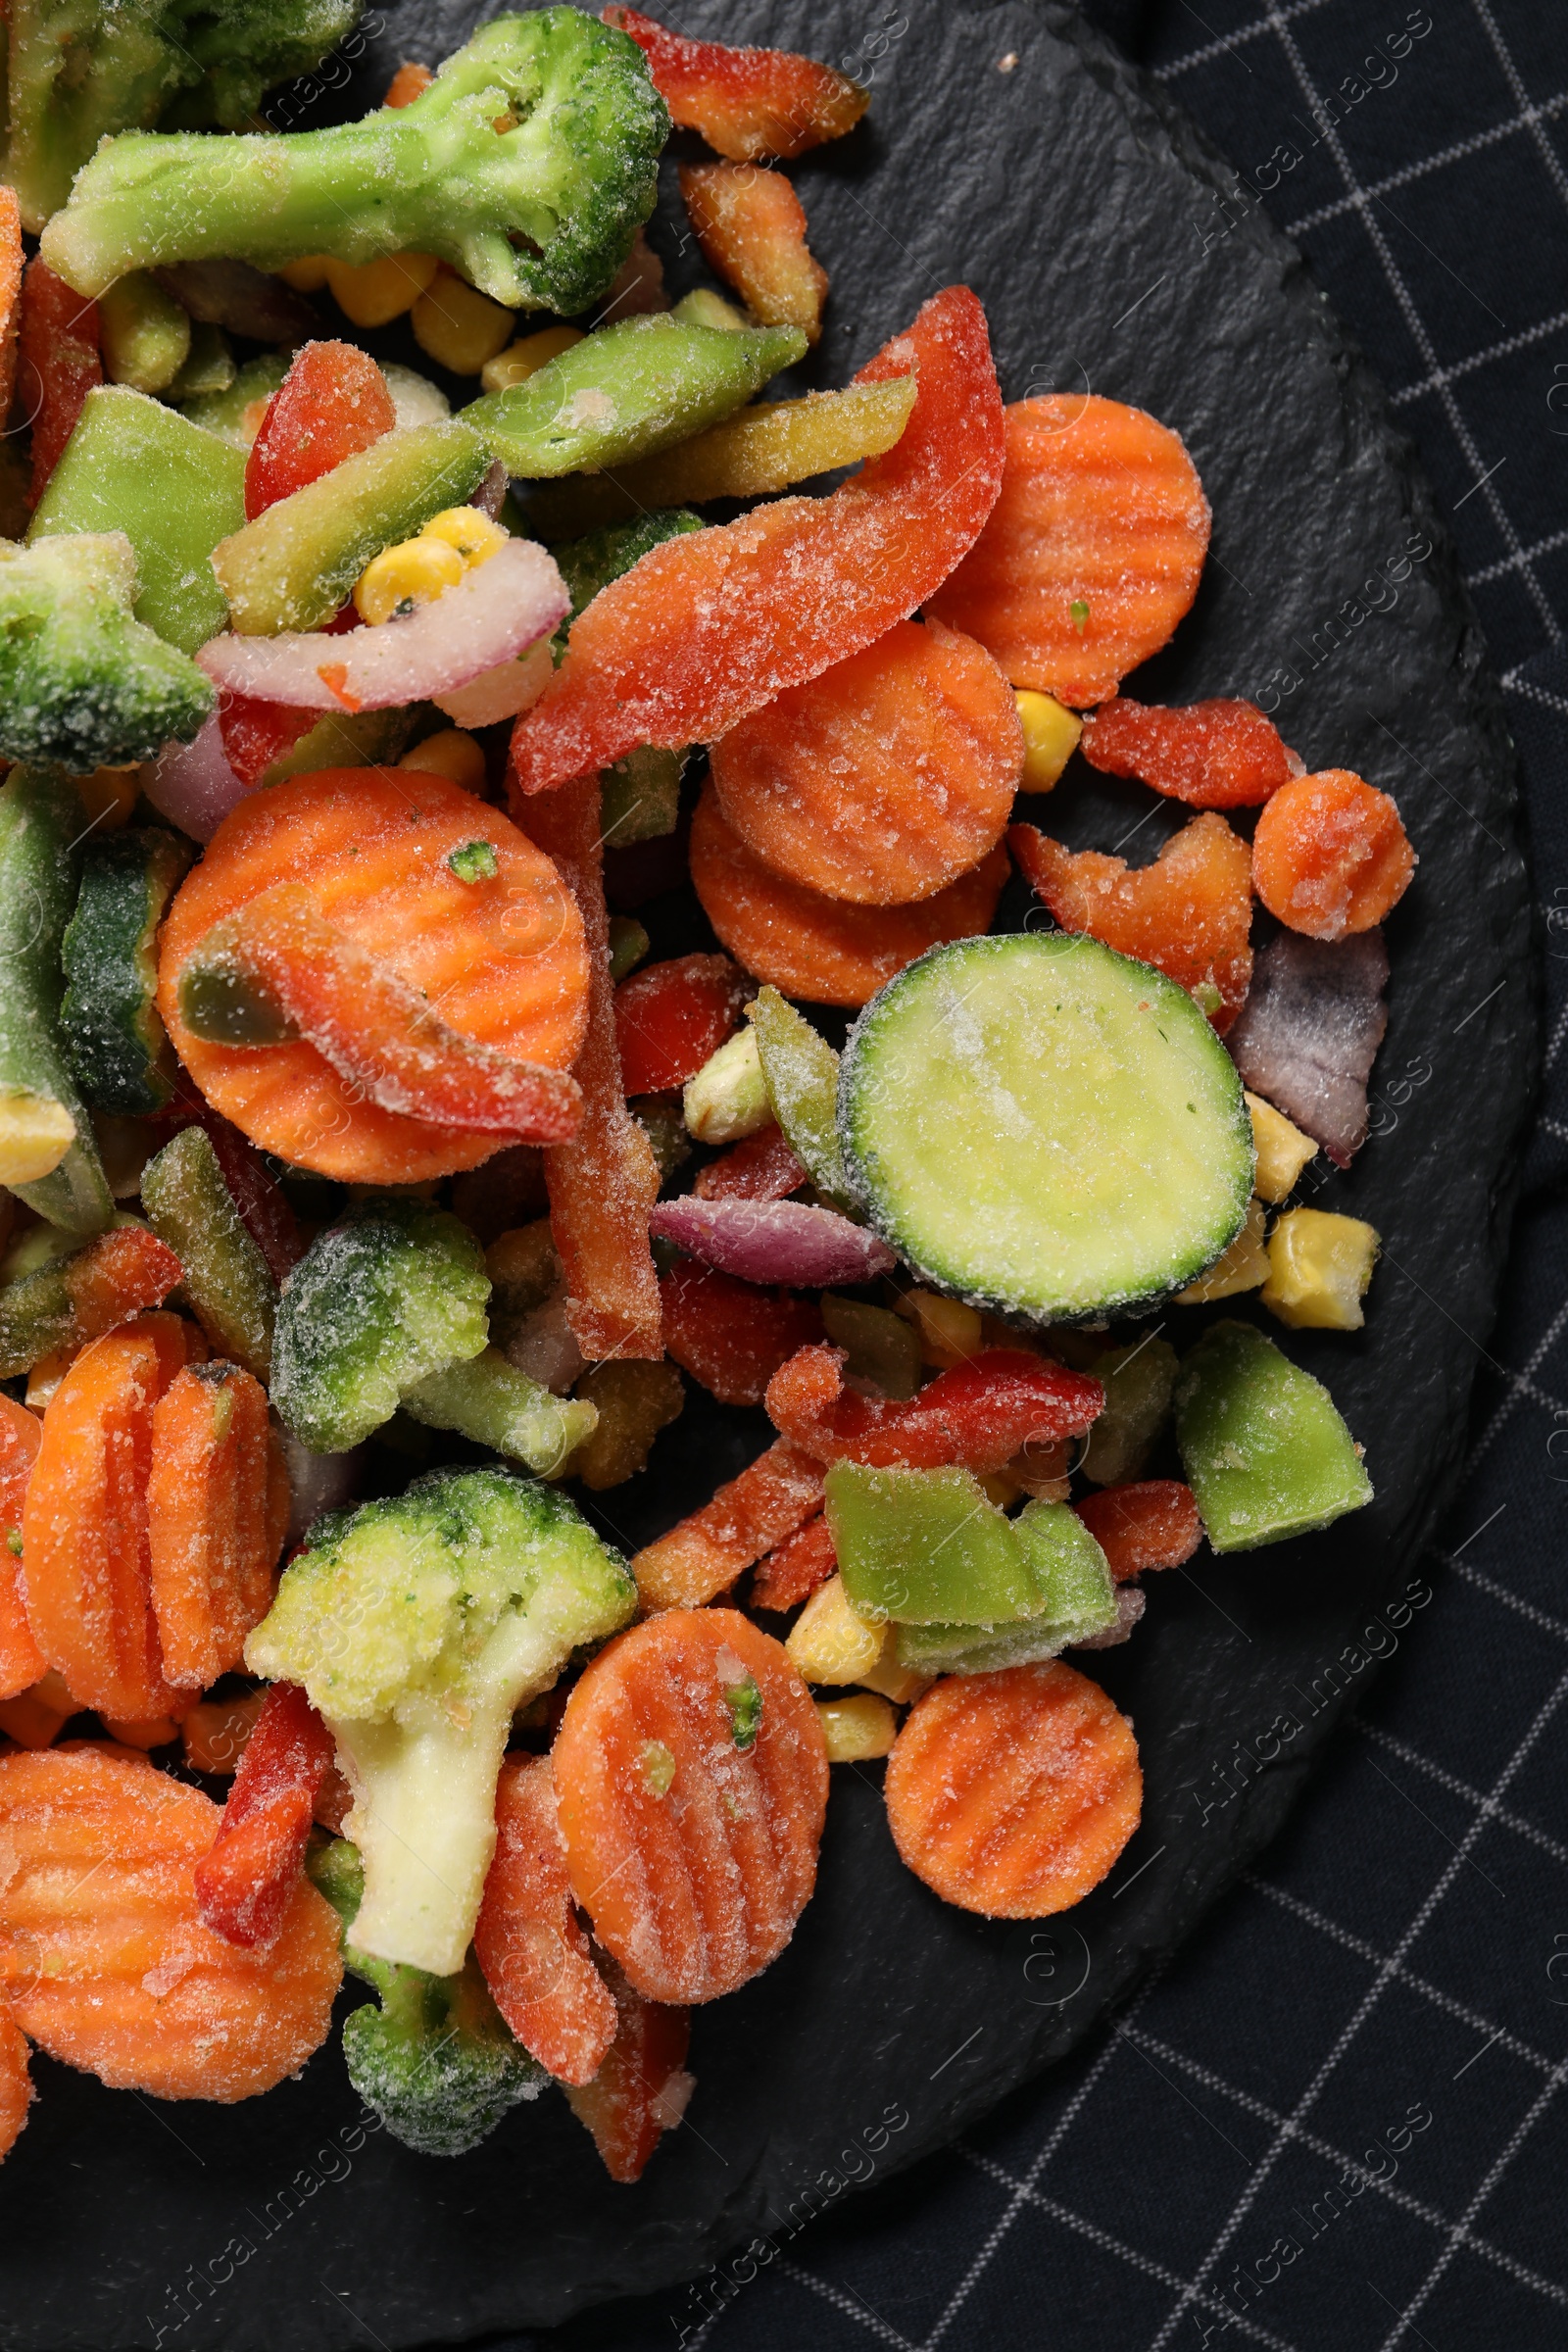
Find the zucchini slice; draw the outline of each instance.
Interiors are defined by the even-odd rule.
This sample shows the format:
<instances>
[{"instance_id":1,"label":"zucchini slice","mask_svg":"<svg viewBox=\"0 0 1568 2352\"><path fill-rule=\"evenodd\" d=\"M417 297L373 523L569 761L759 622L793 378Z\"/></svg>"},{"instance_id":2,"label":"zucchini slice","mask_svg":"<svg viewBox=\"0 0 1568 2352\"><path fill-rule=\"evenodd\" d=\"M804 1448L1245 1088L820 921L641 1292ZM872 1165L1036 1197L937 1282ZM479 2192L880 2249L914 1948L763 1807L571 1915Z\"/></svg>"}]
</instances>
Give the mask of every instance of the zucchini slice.
<instances>
[{"instance_id":1,"label":"zucchini slice","mask_svg":"<svg viewBox=\"0 0 1568 2352\"><path fill-rule=\"evenodd\" d=\"M872 1225L927 1282L988 1309L1044 1324L1134 1311L1188 1283L1225 1250L1243 1224L1250 1196L1254 1157L1250 1124L1236 1067L1193 998L1158 972L1084 935L1028 933L972 939L934 948L888 982L858 1018L843 1054L838 1092L839 1135L848 1172Z\"/></svg>"},{"instance_id":2,"label":"zucchini slice","mask_svg":"<svg viewBox=\"0 0 1568 2352\"><path fill-rule=\"evenodd\" d=\"M60 1015L65 1051L84 1099L95 1110L146 1116L164 1107L174 1090L175 1061L156 1006L156 934L172 894L191 861L191 850L171 831L148 828L129 830L90 843L84 852L79 896L61 948L67 985Z\"/></svg>"}]
</instances>

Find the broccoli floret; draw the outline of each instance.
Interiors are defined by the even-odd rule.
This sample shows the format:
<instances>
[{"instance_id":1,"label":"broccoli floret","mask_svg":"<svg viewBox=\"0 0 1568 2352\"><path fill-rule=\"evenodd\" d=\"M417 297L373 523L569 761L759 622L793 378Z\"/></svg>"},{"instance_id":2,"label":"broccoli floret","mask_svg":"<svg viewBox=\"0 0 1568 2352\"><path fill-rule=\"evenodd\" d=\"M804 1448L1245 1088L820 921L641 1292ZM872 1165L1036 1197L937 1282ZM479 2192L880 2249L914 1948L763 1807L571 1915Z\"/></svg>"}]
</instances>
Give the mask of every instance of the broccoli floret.
<instances>
[{"instance_id":1,"label":"broccoli floret","mask_svg":"<svg viewBox=\"0 0 1568 2352\"><path fill-rule=\"evenodd\" d=\"M603 1544L566 1496L516 1473L486 1468L438 1470L416 1481L402 1496L373 1501L312 1528L310 1548L289 1564L270 1612L250 1637L245 1655L253 1673L301 1684L332 1729L356 1800L345 1827L366 1862L366 1895L355 1933L362 1951L450 1978L463 1968L494 1844L494 1790L514 1708L553 1685L573 1649L616 1632L636 1610L636 1588L619 1556Z\"/></svg>"},{"instance_id":2,"label":"broccoli floret","mask_svg":"<svg viewBox=\"0 0 1568 2352\"><path fill-rule=\"evenodd\" d=\"M249 126L267 88L312 70L357 24L359 0L13 0L9 8L9 122L0 175L17 189L24 225L35 232L67 200L74 176L104 136L169 122L189 129Z\"/></svg>"},{"instance_id":3,"label":"broccoli floret","mask_svg":"<svg viewBox=\"0 0 1568 2352\"><path fill-rule=\"evenodd\" d=\"M410 248L440 256L503 305L576 315L605 293L656 200L658 156L669 126L640 48L623 33L571 7L553 7L528 16L497 18L444 64L430 88L406 109L381 109L358 122L307 132L221 140L184 134L126 133L94 154L43 236L44 259L75 291L94 295L131 269L221 256L274 269L305 254L322 254L356 265Z\"/></svg>"},{"instance_id":4,"label":"broccoli floret","mask_svg":"<svg viewBox=\"0 0 1568 2352\"><path fill-rule=\"evenodd\" d=\"M0 756L22 762L53 762L76 774L152 758L170 739L192 740L216 706L216 688L192 661L132 617L137 580L135 555L123 532L52 536L26 546L0 540Z\"/></svg>"},{"instance_id":5,"label":"broccoli floret","mask_svg":"<svg viewBox=\"0 0 1568 2352\"><path fill-rule=\"evenodd\" d=\"M354 1844L339 1838L321 1846L309 1858L310 1875L343 1920L345 1967L378 1992L381 2006L367 2004L350 2015L343 2028L343 2053L352 2084L399 2139L422 2154L454 2155L466 2152L485 2137L511 2106L537 2096L549 2077L514 2039L497 2009L471 1954L459 1974L446 1978L369 1957L349 1936L363 1898L364 1869Z\"/></svg>"}]
</instances>

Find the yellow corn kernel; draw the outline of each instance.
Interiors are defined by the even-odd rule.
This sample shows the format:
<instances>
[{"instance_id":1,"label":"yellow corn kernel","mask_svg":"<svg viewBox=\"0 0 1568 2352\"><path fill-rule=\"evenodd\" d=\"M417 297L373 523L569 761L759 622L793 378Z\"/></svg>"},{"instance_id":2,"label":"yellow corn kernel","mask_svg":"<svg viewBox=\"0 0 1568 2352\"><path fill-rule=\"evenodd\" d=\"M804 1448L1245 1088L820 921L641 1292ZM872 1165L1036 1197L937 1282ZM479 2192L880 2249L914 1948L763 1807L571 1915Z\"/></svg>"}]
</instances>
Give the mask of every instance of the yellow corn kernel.
<instances>
[{"instance_id":1,"label":"yellow corn kernel","mask_svg":"<svg viewBox=\"0 0 1568 2352\"><path fill-rule=\"evenodd\" d=\"M413 252L384 256L359 267L331 259L325 263L325 279L339 308L352 323L363 328L379 327L408 313L421 299L434 278L440 266L435 256Z\"/></svg>"},{"instance_id":2,"label":"yellow corn kernel","mask_svg":"<svg viewBox=\"0 0 1568 2352\"><path fill-rule=\"evenodd\" d=\"M510 533L477 508L466 506L444 510L424 525L419 536L438 540L453 547L469 569L481 564L510 542Z\"/></svg>"},{"instance_id":3,"label":"yellow corn kernel","mask_svg":"<svg viewBox=\"0 0 1568 2352\"><path fill-rule=\"evenodd\" d=\"M920 1335L922 1359L927 1365L948 1369L982 1351L982 1320L978 1311L962 1302L919 1290L907 1294L906 1306L911 1310Z\"/></svg>"},{"instance_id":4,"label":"yellow corn kernel","mask_svg":"<svg viewBox=\"0 0 1568 2352\"><path fill-rule=\"evenodd\" d=\"M858 1685L890 1700L896 1705L908 1705L927 1689L934 1678L898 1662L891 1642L875 1665L858 1679Z\"/></svg>"},{"instance_id":5,"label":"yellow corn kernel","mask_svg":"<svg viewBox=\"0 0 1568 2352\"><path fill-rule=\"evenodd\" d=\"M857 1615L846 1597L841 1575L836 1575L813 1592L785 1642L786 1652L802 1677L812 1684L841 1685L858 1683L877 1664L886 1643L887 1626L868 1624Z\"/></svg>"},{"instance_id":6,"label":"yellow corn kernel","mask_svg":"<svg viewBox=\"0 0 1568 2352\"><path fill-rule=\"evenodd\" d=\"M1262 1200L1274 1205L1288 1198L1307 1163L1316 1155L1318 1146L1265 1100L1249 1091L1244 1096L1251 1120L1256 1160L1253 1190Z\"/></svg>"},{"instance_id":7,"label":"yellow corn kernel","mask_svg":"<svg viewBox=\"0 0 1568 2352\"><path fill-rule=\"evenodd\" d=\"M440 775L473 793L482 793L486 778L486 765L483 750L472 735L454 727L430 736L404 755L398 763L400 767Z\"/></svg>"},{"instance_id":8,"label":"yellow corn kernel","mask_svg":"<svg viewBox=\"0 0 1568 2352\"><path fill-rule=\"evenodd\" d=\"M440 540L417 537L384 550L367 566L354 590L354 604L363 621L378 626L401 612L434 600L465 577L465 566L458 551Z\"/></svg>"},{"instance_id":9,"label":"yellow corn kernel","mask_svg":"<svg viewBox=\"0 0 1568 2352\"><path fill-rule=\"evenodd\" d=\"M0 1093L0 1184L13 1186L41 1180L58 1166L75 1138L75 1126L70 1112L58 1101L18 1088Z\"/></svg>"},{"instance_id":10,"label":"yellow corn kernel","mask_svg":"<svg viewBox=\"0 0 1568 2352\"><path fill-rule=\"evenodd\" d=\"M1259 1288L1270 1273L1271 1258L1264 1242L1265 1213L1261 1202L1254 1199L1250 1204L1242 1230L1221 1257L1194 1282L1175 1295L1174 1303L1185 1305L1205 1303Z\"/></svg>"},{"instance_id":11,"label":"yellow corn kernel","mask_svg":"<svg viewBox=\"0 0 1568 2352\"><path fill-rule=\"evenodd\" d=\"M87 776L79 776L74 779L92 831L100 833L116 830L128 823L140 793L141 766L134 764L122 767L100 767Z\"/></svg>"},{"instance_id":12,"label":"yellow corn kernel","mask_svg":"<svg viewBox=\"0 0 1568 2352\"><path fill-rule=\"evenodd\" d=\"M1366 1221L1302 1207L1288 1211L1276 1224L1268 1246L1269 1273L1259 1297L1275 1315L1289 1327L1350 1330L1363 1327L1362 1303L1381 1245L1378 1233Z\"/></svg>"},{"instance_id":13,"label":"yellow corn kernel","mask_svg":"<svg viewBox=\"0 0 1568 2352\"><path fill-rule=\"evenodd\" d=\"M483 393L497 393L525 381L545 366L583 339L581 330L558 324L514 342L484 363L480 372Z\"/></svg>"},{"instance_id":14,"label":"yellow corn kernel","mask_svg":"<svg viewBox=\"0 0 1568 2352\"><path fill-rule=\"evenodd\" d=\"M1015 699L1025 741L1025 760L1019 788L1025 792L1044 793L1054 789L1081 736L1082 720L1054 698L1035 690L1015 689Z\"/></svg>"},{"instance_id":15,"label":"yellow corn kernel","mask_svg":"<svg viewBox=\"0 0 1568 2352\"><path fill-rule=\"evenodd\" d=\"M320 290L326 285L330 264L326 256L304 256L283 266L272 272L297 291L307 295Z\"/></svg>"},{"instance_id":16,"label":"yellow corn kernel","mask_svg":"<svg viewBox=\"0 0 1568 2352\"><path fill-rule=\"evenodd\" d=\"M886 1756L892 1748L898 1728L892 1707L880 1695L864 1694L816 1702L816 1712L824 1734L828 1763L868 1761Z\"/></svg>"},{"instance_id":17,"label":"yellow corn kernel","mask_svg":"<svg viewBox=\"0 0 1568 2352\"><path fill-rule=\"evenodd\" d=\"M444 271L418 295L410 318L416 339L429 357L458 375L474 375L507 345L515 322L514 314L449 271Z\"/></svg>"},{"instance_id":18,"label":"yellow corn kernel","mask_svg":"<svg viewBox=\"0 0 1568 2352\"><path fill-rule=\"evenodd\" d=\"M698 286L674 305L673 316L682 322L726 331L743 331L753 323L747 314L711 288Z\"/></svg>"}]
</instances>

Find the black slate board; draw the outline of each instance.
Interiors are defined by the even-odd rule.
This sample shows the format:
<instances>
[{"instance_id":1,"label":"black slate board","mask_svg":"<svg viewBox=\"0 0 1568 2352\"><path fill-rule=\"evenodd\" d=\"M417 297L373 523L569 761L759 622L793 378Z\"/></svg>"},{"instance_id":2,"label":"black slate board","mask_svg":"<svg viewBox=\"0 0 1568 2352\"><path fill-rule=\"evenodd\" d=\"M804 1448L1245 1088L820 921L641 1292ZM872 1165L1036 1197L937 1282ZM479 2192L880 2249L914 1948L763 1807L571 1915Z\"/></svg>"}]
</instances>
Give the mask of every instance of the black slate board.
<instances>
[{"instance_id":1,"label":"black slate board","mask_svg":"<svg viewBox=\"0 0 1568 2352\"><path fill-rule=\"evenodd\" d=\"M1387 1240L1365 1335L1292 1339L1291 1352L1333 1385L1378 1482L1376 1505L1317 1540L1154 1581L1144 1631L1094 1668L1136 1721L1149 1783L1145 1825L1105 1887L1054 1929L991 1925L942 1907L896 1864L873 1772L838 1774L818 1893L790 1951L762 1980L697 2019L694 2107L636 2191L613 2187L559 2100L517 2111L479 2154L451 2164L418 2159L356 2127L357 2104L330 2047L291 2085L239 2111L141 2103L40 2060L34 2120L0 2180L0 2342L21 2352L135 2347L405 2347L560 2318L600 2298L679 2281L759 2233L781 2246L809 2210L935 2146L1080 2036L1194 1921L1281 1822L1337 1714L1423 1598L1414 1562L1453 1480L1472 1372L1492 1315L1537 1038L1530 902L1504 721L1427 491L1303 267L1187 124L1060 6L862 8L843 0L682 0L687 29L796 45L874 75L874 116L852 141L796 167L817 249L834 272L830 323L807 380L839 382L942 283L966 278L987 301L1004 393L1089 387L1144 405L1184 434L1215 511L1213 554L1197 609L1142 684L1149 695L1250 694L1311 764L1353 765L1396 793L1423 863L1390 929L1392 1023L1377 1076L1376 1131L1354 1171L1317 1197L1371 1218ZM760 1443L760 1417L692 1411L662 1443L655 1474L609 1500L633 1541L666 1523ZM474 10L391 5L338 111L372 103L400 56L440 57L466 33ZM1074 842L1114 848L1147 802L1077 769L1050 815ZM697 274L667 200L659 233L678 287Z\"/></svg>"}]
</instances>

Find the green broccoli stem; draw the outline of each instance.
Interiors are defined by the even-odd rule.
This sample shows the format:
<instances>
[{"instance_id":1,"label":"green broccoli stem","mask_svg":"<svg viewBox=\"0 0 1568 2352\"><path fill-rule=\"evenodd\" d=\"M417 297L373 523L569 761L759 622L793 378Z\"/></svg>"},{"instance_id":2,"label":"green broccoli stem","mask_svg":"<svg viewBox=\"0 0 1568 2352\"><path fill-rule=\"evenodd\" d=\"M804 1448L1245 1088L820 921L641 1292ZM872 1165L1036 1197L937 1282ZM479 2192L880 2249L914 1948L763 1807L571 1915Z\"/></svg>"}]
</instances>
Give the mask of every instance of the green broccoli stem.
<instances>
[{"instance_id":1,"label":"green broccoli stem","mask_svg":"<svg viewBox=\"0 0 1568 2352\"><path fill-rule=\"evenodd\" d=\"M96 295L128 270L221 256L274 269L304 254L325 254L355 265L406 249L434 253L508 307L580 311L604 293L654 203L658 157L669 121L634 41L576 10L563 7L492 22L445 64L433 85L407 109L381 109L358 122L276 136L128 133L102 146L77 175L70 202L48 224L41 247L48 266L79 293Z\"/></svg>"}]
</instances>

